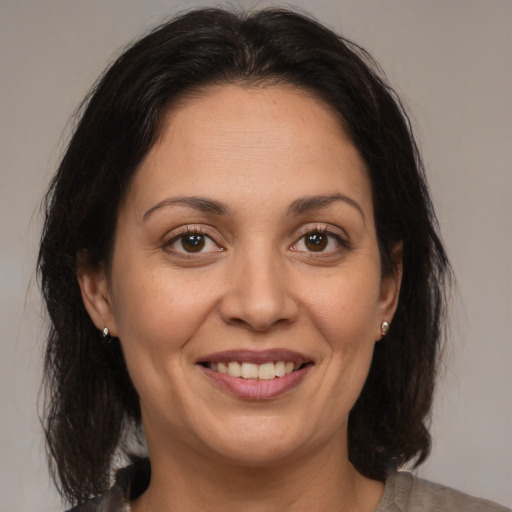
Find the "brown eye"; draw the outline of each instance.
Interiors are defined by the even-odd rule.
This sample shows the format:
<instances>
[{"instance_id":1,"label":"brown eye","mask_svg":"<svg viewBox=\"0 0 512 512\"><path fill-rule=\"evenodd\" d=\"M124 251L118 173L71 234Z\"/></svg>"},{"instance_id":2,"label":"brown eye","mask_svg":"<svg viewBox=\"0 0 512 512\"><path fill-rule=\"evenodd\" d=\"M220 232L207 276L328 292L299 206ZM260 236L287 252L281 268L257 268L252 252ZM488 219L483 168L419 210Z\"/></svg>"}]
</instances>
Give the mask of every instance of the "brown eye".
<instances>
[{"instance_id":1,"label":"brown eye","mask_svg":"<svg viewBox=\"0 0 512 512\"><path fill-rule=\"evenodd\" d=\"M201 234L194 233L183 235L180 239L183 250L190 253L194 253L199 252L203 250L205 246L205 236Z\"/></svg>"},{"instance_id":2,"label":"brown eye","mask_svg":"<svg viewBox=\"0 0 512 512\"><path fill-rule=\"evenodd\" d=\"M211 237L198 231L188 231L174 237L165 244L165 249L167 252L184 255L187 254L199 254L223 251L223 248L216 243Z\"/></svg>"},{"instance_id":3,"label":"brown eye","mask_svg":"<svg viewBox=\"0 0 512 512\"><path fill-rule=\"evenodd\" d=\"M339 235L330 231L317 229L304 234L289 248L293 251L304 253L316 253L319 255L333 255L344 249L348 250L350 247L348 241L343 238Z\"/></svg>"},{"instance_id":4,"label":"brown eye","mask_svg":"<svg viewBox=\"0 0 512 512\"><path fill-rule=\"evenodd\" d=\"M305 235L304 240L305 245L308 250L312 252L319 252L324 251L328 244L328 235L324 233L314 232Z\"/></svg>"}]
</instances>

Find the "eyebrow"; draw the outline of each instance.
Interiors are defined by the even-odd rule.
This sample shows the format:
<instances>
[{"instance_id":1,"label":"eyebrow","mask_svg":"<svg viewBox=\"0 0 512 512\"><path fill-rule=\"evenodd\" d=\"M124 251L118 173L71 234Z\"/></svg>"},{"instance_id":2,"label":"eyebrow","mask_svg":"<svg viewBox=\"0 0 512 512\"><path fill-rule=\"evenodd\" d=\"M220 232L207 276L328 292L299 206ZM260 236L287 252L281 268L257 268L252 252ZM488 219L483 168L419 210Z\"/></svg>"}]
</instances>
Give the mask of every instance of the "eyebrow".
<instances>
[{"instance_id":1,"label":"eyebrow","mask_svg":"<svg viewBox=\"0 0 512 512\"><path fill-rule=\"evenodd\" d=\"M192 196L187 197L179 196L177 197L167 198L157 203L144 213L143 218L144 222L152 214L158 210L165 207L177 205L184 205L201 212L212 213L219 215L226 215L229 211L228 207L224 204L218 201L211 199L202 197Z\"/></svg>"},{"instance_id":2,"label":"eyebrow","mask_svg":"<svg viewBox=\"0 0 512 512\"><path fill-rule=\"evenodd\" d=\"M326 195L308 196L300 198L292 202L292 203L288 209L288 215L296 215L305 213L312 210L324 208L336 202L342 202L351 206L357 210L362 217L364 222L366 222L365 215L360 205L353 199L347 196L340 194L334 194L330 195Z\"/></svg>"},{"instance_id":3,"label":"eyebrow","mask_svg":"<svg viewBox=\"0 0 512 512\"><path fill-rule=\"evenodd\" d=\"M225 204L219 201L203 197L193 196L179 196L167 198L157 203L144 213L143 218L144 221L156 211L165 207L177 205L184 205L199 211L209 213L213 213L219 215L227 215L230 210ZM341 194L333 194L329 195L322 195L301 197L293 201L289 207L287 213L289 215L299 215L312 210L324 208L336 202L343 202L355 208L360 214L365 222L365 216L361 207L356 201L349 197Z\"/></svg>"}]
</instances>

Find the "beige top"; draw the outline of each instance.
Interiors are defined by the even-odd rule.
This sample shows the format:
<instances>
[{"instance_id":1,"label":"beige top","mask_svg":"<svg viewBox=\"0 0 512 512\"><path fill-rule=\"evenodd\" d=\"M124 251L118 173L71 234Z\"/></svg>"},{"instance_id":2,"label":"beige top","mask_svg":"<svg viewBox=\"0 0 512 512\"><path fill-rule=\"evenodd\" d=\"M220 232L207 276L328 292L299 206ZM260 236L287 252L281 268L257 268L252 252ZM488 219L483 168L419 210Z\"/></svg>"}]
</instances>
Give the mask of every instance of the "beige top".
<instances>
[{"instance_id":1,"label":"beige top","mask_svg":"<svg viewBox=\"0 0 512 512\"><path fill-rule=\"evenodd\" d=\"M407 472L399 472L389 476L386 480L384 494L375 512L512 512L510 508L503 507L493 502L473 497L450 488L418 478Z\"/></svg>"},{"instance_id":2,"label":"beige top","mask_svg":"<svg viewBox=\"0 0 512 512\"><path fill-rule=\"evenodd\" d=\"M380 502L375 512L512 512L512 509L504 507L490 501L476 498L447 487L420 479L407 472L398 472L390 475L386 478L384 493ZM139 488L137 494L143 493L143 488L149 481L149 463L142 470L136 471L129 467L119 472L116 483L104 496L93 499L74 508L70 512L130 512L130 489Z\"/></svg>"}]
</instances>

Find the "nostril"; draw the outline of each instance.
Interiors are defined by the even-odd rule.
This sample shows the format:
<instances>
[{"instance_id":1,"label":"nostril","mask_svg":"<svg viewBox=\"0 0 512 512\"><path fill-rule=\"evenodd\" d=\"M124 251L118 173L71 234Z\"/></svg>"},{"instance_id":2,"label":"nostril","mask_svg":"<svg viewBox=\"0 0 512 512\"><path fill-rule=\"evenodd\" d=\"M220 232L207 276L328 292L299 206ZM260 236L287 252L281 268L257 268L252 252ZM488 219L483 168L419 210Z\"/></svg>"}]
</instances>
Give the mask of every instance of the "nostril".
<instances>
[{"instance_id":1,"label":"nostril","mask_svg":"<svg viewBox=\"0 0 512 512\"><path fill-rule=\"evenodd\" d=\"M254 261L244 253L246 258L241 265L236 267L231 279L230 284L224 292L219 303L219 310L223 321L227 324L246 328L256 332L265 332L277 325L283 325L292 321L297 317L298 305L291 293L286 278L281 268L268 268L259 261ZM266 262L275 266L272 262Z\"/></svg>"},{"instance_id":2,"label":"nostril","mask_svg":"<svg viewBox=\"0 0 512 512\"><path fill-rule=\"evenodd\" d=\"M233 318L229 318L226 323L236 326L245 328L247 329L256 330L258 329L254 329L250 322L246 321L241 318L235 318L237 317Z\"/></svg>"},{"instance_id":3,"label":"nostril","mask_svg":"<svg viewBox=\"0 0 512 512\"><path fill-rule=\"evenodd\" d=\"M287 324L290 320L286 318L266 318L261 315L258 319L258 317L249 318L247 321L242 318L236 317L226 319L225 321L228 325L232 325L242 327L249 330L256 332L266 332L279 325Z\"/></svg>"}]
</instances>

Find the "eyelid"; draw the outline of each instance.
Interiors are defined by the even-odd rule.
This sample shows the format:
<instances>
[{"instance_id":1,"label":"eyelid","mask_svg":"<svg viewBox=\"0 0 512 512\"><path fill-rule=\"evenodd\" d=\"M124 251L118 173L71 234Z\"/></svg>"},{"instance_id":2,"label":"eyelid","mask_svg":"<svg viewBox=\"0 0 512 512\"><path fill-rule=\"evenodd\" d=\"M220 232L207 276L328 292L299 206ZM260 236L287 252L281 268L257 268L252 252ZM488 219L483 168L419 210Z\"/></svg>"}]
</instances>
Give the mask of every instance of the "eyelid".
<instances>
[{"instance_id":1,"label":"eyelid","mask_svg":"<svg viewBox=\"0 0 512 512\"><path fill-rule=\"evenodd\" d=\"M225 250L223 246L219 243L211 232L214 230L207 229L202 225L190 224L192 225L187 225L181 226L170 231L164 239L163 249L170 253L184 257L190 258L197 257L201 255L210 254L214 252L220 252ZM182 237L188 234L196 234L201 235L209 239L216 247L216 249L212 251L202 251L195 253L191 252L171 250L170 246L178 241Z\"/></svg>"},{"instance_id":2,"label":"eyelid","mask_svg":"<svg viewBox=\"0 0 512 512\"><path fill-rule=\"evenodd\" d=\"M317 223L315 224L311 224L301 227L297 234L293 243L290 247L295 247L306 235L316 233L324 234L334 238L339 244L342 249L351 249L351 244L349 238L345 231L341 228L330 224L323 224ZM337 250L329 250L331 251L320 252L316 253L312 251L299 251L314 254L318 257L333 254Z\"/></svg>"},{"instance_id":3,"label":"eyelid","mask_svg":"<svg viewBox=\"0 0 512 512\"><path fill-rule=\"evenodd\" d=\"M298 239L303 236L310 233L324 233L332 235L348 241L349 237L344 229L338 226L332 224L326 223L308 223L300 228L297 232L296 238Z\"/></svg>"}]
</instances>

